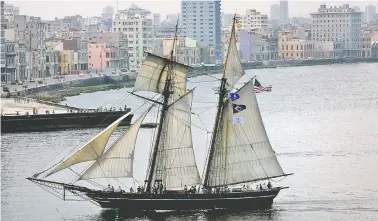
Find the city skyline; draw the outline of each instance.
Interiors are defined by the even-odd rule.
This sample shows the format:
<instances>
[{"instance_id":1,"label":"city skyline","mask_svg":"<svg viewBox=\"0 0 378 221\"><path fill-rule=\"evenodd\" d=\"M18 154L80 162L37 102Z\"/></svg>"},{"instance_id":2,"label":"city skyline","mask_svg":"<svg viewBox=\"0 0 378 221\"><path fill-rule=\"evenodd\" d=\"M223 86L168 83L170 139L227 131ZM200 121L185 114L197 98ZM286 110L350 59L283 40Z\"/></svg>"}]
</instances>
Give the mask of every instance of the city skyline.
<instances>
[{"instance_id":1,"label":"city skyline","mask_svg":"<svg viewBox=\"0 0 378 221\"><path fill-rule=\"evenodd\" d=\"M40 17L45 20L52 20L56 17L60 18L66 16L74 15L78 14L84 17L100 16L103 9L107 6L112 6L116 11L117 7L117 1L88 1L90 0L72 1L51 0L49 1L6 1L6 3L20 7L20 14ZM254 9L270 16L270 6L273 4L279 4L280 0L274 1L243 1L223 0L222 3L221 9L223 13L233 13L244 14L246 9ZM152 12L162 14L162 21L167 14L171 14L180 13L181 1L177 0L163 1L166 2L170 2L170 7L162 7L161 0L143 1L120 1L118 3L118 10L129 8L128 7L133 3ZM289 1L289 17L310 17L308 13L315 12L324 1L318 0L314 1L302 0L298 0L294 1ZM325 4L330 5L350 4L351 7L358 6L363 12L366 5L373 5L378 7L377 1L348 1L334 0ZM90 3L90 10L82 10L88 7Z\"/></svg>"}]
</instances>

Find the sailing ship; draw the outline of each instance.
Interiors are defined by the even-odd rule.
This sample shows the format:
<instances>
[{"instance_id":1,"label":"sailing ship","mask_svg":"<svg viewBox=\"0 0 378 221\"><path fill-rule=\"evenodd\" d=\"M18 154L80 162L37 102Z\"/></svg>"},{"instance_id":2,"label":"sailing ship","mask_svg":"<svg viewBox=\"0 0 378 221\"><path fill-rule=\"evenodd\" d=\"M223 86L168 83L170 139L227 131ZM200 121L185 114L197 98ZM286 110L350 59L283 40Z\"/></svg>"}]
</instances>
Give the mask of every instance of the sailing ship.
<instances>
[{"instance_id":1,"label":"sailing ship","mask_svg":"<svg viewBox=\"0 0 378 221\"><path fill-rule=\"evenodd\" d=\"M235 34L235 16L228 51L220 86L217 112L211 142L206 160L203 179L199 175L193 147L191 127L191 109L194 90L187 90L187 81L189 66L173 61L174 51L177 38L177 27L169 59L149 53L143 61L131 94L145 99L152 104L120 137L105 150L110 137L120 122L126 115L122 117L105 129L75 153L47 169L28 178L26 178L43 187L54 188L65 199L67 191L80 196L103 207L131 211L172 210L237 209L269 208L280 191L288 187L271 187L260 190L236 187L240 185L291 175L283 172L269 141L259 110L252 79L238 90L232 89L238 80L245 74L237 52ZM134 152L140 127L146 116L154 106L159 106L159 123L155 133L144 184L137 192L129 191L99 190L77 185L76 181L94 182L96 178L122 178L133 177ZM48 176L69 168L74 165L88 161L92 162L88 168L79 174L75 182L67 183L46 180ZM144 97L138 94L141 90L160 94L162 101ZM186 186L195 188L186 190Z\"/></svg>"}]
</instances>

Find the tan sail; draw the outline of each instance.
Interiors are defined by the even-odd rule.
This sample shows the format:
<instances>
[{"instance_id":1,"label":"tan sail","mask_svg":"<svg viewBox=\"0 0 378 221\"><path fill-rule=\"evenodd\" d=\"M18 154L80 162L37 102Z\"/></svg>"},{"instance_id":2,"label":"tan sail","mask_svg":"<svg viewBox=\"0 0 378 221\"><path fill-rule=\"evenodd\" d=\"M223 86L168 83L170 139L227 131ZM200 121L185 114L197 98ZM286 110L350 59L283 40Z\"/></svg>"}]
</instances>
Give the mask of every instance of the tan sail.
<instances>
[{"instance_id":1,"label":"tan sail","mask_svg":"<svg viewBox=\"0 0 378 221\"><path fill-rule=\"evenodd\" d=\"M229 99L224 103L223 110L221 117L222 122L216 134L217 138L214 148L215 148L210 168L208 185L213 187L218 186L224 186L264 179L272 177L283 176L284 173L277 159L269 141L260 113L254 89L253 81L250 81L237 92L241 97L233 102ZM233 113L233 104L238 105L245 105L247 108L237 113Z\"/></svg>"},{"instance_id":2,"label":"tan sail","mask_svg":"<svg viewBox=\"0 0 378 221\"><path fill-rule=\"evenodd\" d=\"M102 155L104 151L110 137L121 122L123 120L131 113L128 113L118 119L105 129L102 131L78 151L70 157L61 163L50 172L47 176L49 176L73 165L84 162L91 161L97 159L101 155Z\"/></svg>"},{"instance_id":3,"label":"tan sail","mask_svg":"<svg viewBox=\"0 0 378 221\"><path fill-rule=\"evenodd\" d=\"M149 52L142 64L133 89L134 92L141 91L148 91L158 93L162 93L164 89L167 77L169 65L170 60L150 53ZM174 93L173 96L177 99L182 96L187 92L187 78L188 72L190 67L176 62L172 62L172 84Z\"/></svg>"},{"instance_id":4,"label":"tan sail","mask_svg":"<svg viewBox=\"0 0 378 221\"><path fill-rule=\"evenodd\" d=\"M229 90L233 88L233 87L236 83L245 73L244 68L243 70L242 64L240 60L238 51L236 43L235 24L234 24L232 28L231 36L230 37L228 50L227 57L225 63L224 76L227 80L227 84L226 86L227 90Z\"/></svg>"},{"instance_id":5,"label":"tan sail","mask_svg":"<svg viewBox=\"0 0 378 221\"><path fill-rule=\"evenodd\" d=\"M189 93L175 102L174 104L169 107L163 126L163 131L159 141L159 148L156 163L156 168L153 175L154 179L152 180L162 180L164 186L168 189L183 187L185 185L189 186L199 184L200 182L200 178L196 162L193 148L191 126L191 108L192 92Z\"/></svg>"},{"instance_id":6,"label":"tan sail","mask_svg":"<svg viewBox=\"0 0 378 221\"><path fill-rule=\"evenodd\" d=\"M135 146L138 133L141 125L146 116L151 108L150 108L144 113L143 113L131 127L121 135L121 137L114 142L103 155L86 170L78 180L85 180L99 178L108 178L133 177L133 167Z\"/></svg>"}]
</instances>

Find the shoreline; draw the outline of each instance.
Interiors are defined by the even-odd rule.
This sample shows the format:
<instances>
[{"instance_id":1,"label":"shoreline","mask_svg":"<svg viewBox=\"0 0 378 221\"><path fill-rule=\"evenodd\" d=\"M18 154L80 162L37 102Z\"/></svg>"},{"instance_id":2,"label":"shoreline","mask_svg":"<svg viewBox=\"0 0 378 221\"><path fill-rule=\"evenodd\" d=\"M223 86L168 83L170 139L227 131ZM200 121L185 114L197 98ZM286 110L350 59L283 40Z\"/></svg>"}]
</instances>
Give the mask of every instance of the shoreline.
<instances>
[{"instance_id":1,"label":"shoreline","mask_svg":"<svg viewBox=\"0 0 378 221\"><path fill-rule=\"evenodd\" d=\"M36 100L50 102L58 104L61 102L66 100L66 97L77 96L83 93L91 93L99 91L106 91L128 87L132 87L134 84L136 76L132 77L128 76L105 76L95 79L96 78L83 79L75 81L52 85L44 90L35 90L34 93L32 88L28 94L23 95L26 97L36 99ZM271 69L289 67L315 66L320 65L344 64L359 63L374 63L378 62L378 58L361 58L359 59L333 59L311 60L299 60L281 61L259 62L244 63L242 67L246 70L261 69ZM219 65L217 66L203 66L199 68L194 68L188 73L188 78L221 73L223 70L223 65Z\"/></svg>"}]
</instances>

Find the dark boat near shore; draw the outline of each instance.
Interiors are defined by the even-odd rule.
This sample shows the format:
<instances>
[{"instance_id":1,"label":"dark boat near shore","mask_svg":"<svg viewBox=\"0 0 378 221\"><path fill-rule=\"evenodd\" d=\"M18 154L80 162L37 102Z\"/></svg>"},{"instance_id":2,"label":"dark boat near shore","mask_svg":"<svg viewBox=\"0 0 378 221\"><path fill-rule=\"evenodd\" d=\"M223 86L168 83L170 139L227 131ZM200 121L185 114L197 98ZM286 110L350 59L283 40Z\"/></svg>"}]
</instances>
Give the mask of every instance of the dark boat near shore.
<instances>
[{"instance_id":1,"label":"dark boat near shore","mask_svg":"<svg viewBox=\"0 0 378 221\"><path fill-rule=\"evenodd\" d=\"M128 109L125 111L97 112L69 113L45 114L23 115L1 116L1 133L28 132L34 132L47 131L67 129L80 128L106 127L127 113L128 113L132 110ZM132 112L126 118L121 121L120 126L129 126L133 116Z\"/></svg>"},{"instance_id":2,"label":"dark boat near shore","mask_svg":"<svg viewBox=\"0 0 378 221\"><path fill-rule=\"evenodd\" d=\"M284 172L271 145L262 120L255 93L253 78L237 90L233 87L245 73L239 59L236 45L235 26L236 18L234 17L228 52L219 90L218 106L202 179L199 173L193 146L191 123L193 89L188 91L187 86L187 77L190 67L173 61L173 54L177 38L177 27L169 59L148 53L141 65L133 90L131 94L146 100L150 107L137 119L129 129L124 131L112 144L108 145L109 139L122 118L116 121L71 155L50 166L47 166L27 179L48 190L64 200L69 200L69 194L79 196L104 208L119 209L126 212L165 210L247 209L270 208L274 199L282 189L289 188L271 185L275 178L291 175ZM139 182L136 193L131 186L129 193L121 189L122 182L119 178L134 178L135 151L141 125L147 115L155 105L159 116L155 117L157 124L150 150L149 161L144 182ZM69 169L75 173L76 178L70 182L58 182L50 176ZM142 91L153 92L162 95L156 100L135 94ZM91 162L84 170L76 171L73 166L87 162ZM86 182L93 185L90 189L76 182ZM116 190L110 185L112 179L120 187ZM100 183L96 179L106 179L108 186ZM258 188L253 189L249 187L251 183ZM267 181L267 186L260 184Z\"/></svg>"}]
</instances>

